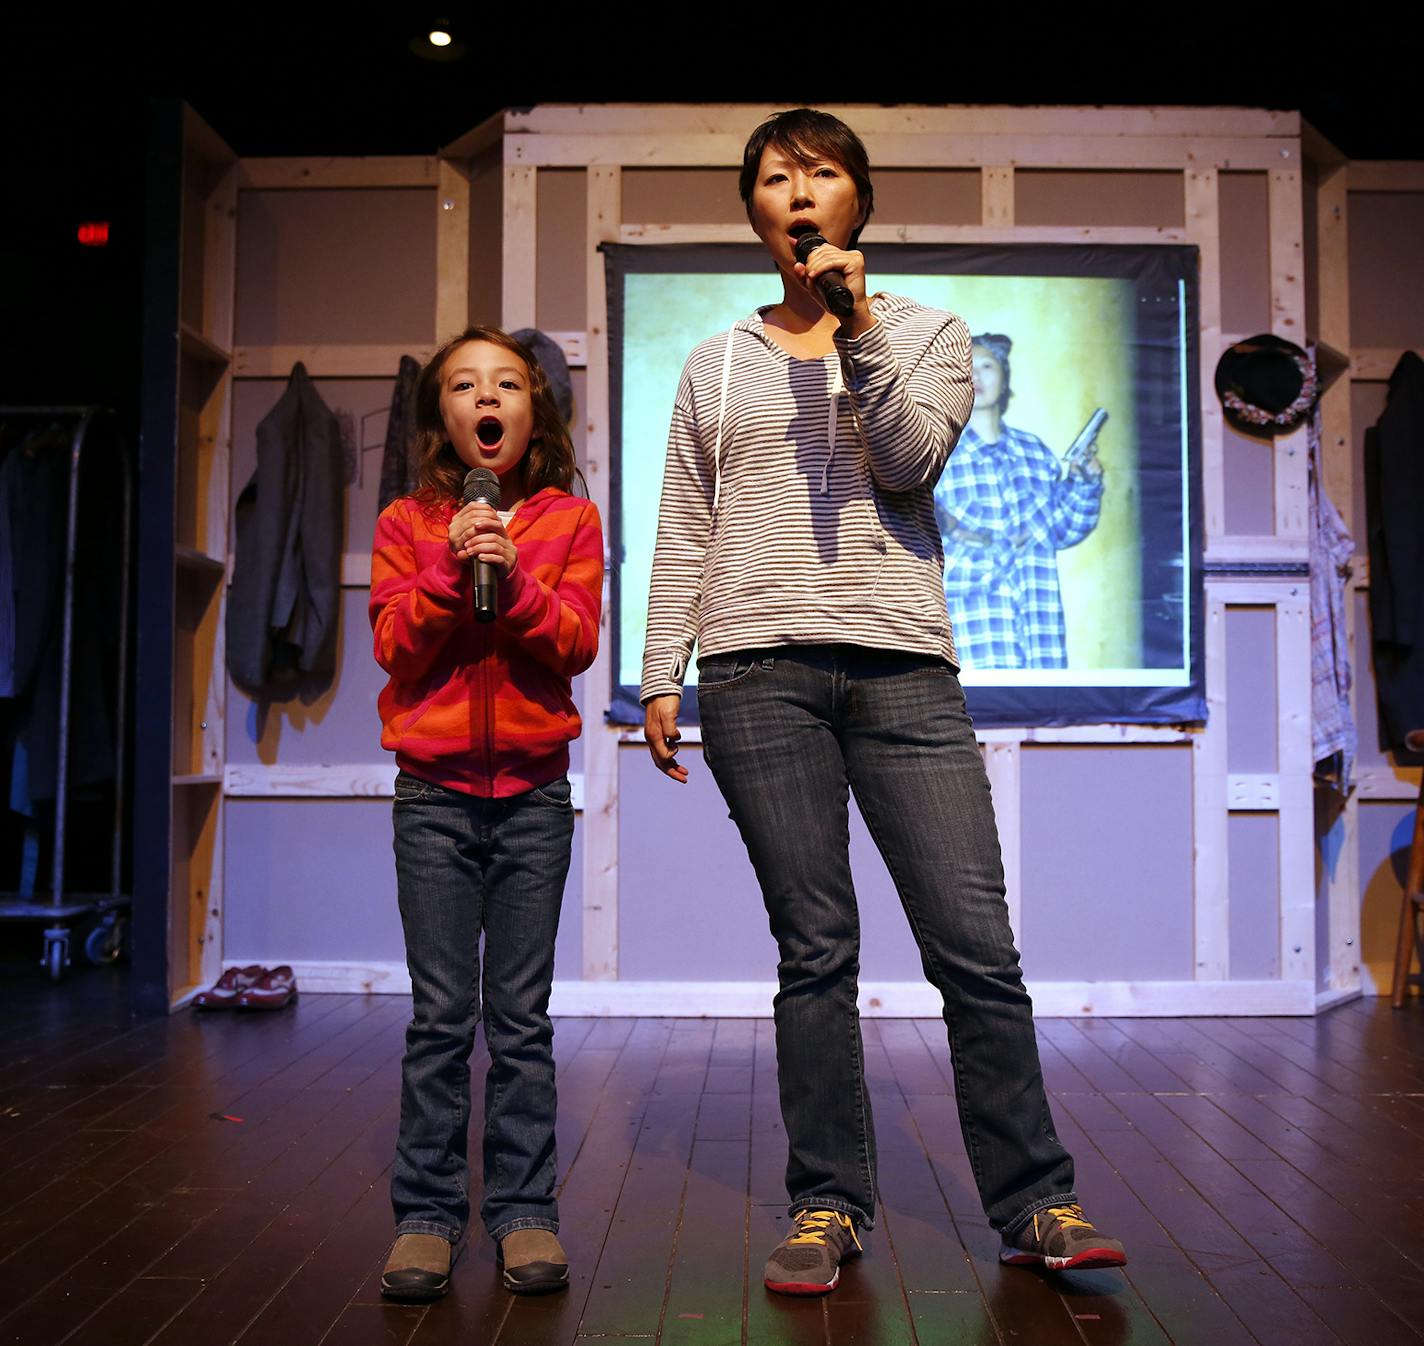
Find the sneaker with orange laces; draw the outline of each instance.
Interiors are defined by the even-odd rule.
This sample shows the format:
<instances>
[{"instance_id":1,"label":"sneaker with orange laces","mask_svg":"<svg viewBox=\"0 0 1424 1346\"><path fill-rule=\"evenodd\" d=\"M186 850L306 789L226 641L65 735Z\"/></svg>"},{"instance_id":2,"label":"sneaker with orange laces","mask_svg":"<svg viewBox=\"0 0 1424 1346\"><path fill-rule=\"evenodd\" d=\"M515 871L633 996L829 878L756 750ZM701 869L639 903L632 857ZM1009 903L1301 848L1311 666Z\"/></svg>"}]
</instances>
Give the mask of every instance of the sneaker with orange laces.
<instances>
[{"instance_id":1,"label":"sneaker with orange laces","mask_svg":"<svg viewBox=\"0 0 1424 1346\"><path fill-rule=\"evenodd\" d=\"M862 1248L850 1217L840 1212L828 1210L799 1210L793 1217L796 1227L771 1253L765 1265L764 1282L768 1289L782 1294L810 1296L828 1293L838 1285L841 1262L860 1254Z\"/></svg>"},{"instance_id":2,"label":"sneaker with orange laces","mask_svg":"<svg viewBox=\"0 0 1424 1346\"><path fill-rule=\"evenodd\" d=\"M999 1261L1011 1265L1040 1265L1053 1270L1066 1270L1124 1266L1127 1260L1121 1243L1100 1234L1084 1216L1081 1205L1069 1204L1041 1209L1010 1238L1005 1238Z\"/></svg>"}]
</instances>

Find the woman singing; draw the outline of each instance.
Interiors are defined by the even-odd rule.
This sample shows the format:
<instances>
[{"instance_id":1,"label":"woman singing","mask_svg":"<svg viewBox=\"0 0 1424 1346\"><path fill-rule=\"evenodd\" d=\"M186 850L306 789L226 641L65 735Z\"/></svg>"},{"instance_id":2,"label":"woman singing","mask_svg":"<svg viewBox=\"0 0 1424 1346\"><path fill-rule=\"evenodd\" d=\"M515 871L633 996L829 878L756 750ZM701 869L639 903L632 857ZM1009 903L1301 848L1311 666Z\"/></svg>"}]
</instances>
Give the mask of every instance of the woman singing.
<instances>
[{"instance_id":1,"label":"woman singing","mask_svg":"<svg viewBox=\"0 0 1424 1346\"><path fill-rule=\"evenodd\" d=\"M875 1146L858 1019L859 926L849 861L848 804L851 792L893 877L930 979L942 995L965 1145L986 1213L1003 1238L1002 1260L1061 1269L1124 1264L1123 1249L1084 1219L1074 1188L1073 1162L1054 1131L1008 913L990 791L962 694L944 597L933 488L972 409L970 338L962 319L893 295L867 296L864 258L854 247L874 205L866 151L853 131L833 116L802 108L772 116L747 141L739 187L752 225L780 272L784 295L691 352L673 408L654 564L642 687L646 737L657 768L682 783L677 724L682 681L695 641L705 757L750 853L780 953L775 1019L781 1106L789 1144L787 1179L793 1228L765 1263L766 1286L788 1294L826 1294L872 1224L876 1202ZM846 317L832 316L817 282L836 271L855 300ZM812 231L827 240L798 263L796 239Z\"/></svg>"}]
</instances>

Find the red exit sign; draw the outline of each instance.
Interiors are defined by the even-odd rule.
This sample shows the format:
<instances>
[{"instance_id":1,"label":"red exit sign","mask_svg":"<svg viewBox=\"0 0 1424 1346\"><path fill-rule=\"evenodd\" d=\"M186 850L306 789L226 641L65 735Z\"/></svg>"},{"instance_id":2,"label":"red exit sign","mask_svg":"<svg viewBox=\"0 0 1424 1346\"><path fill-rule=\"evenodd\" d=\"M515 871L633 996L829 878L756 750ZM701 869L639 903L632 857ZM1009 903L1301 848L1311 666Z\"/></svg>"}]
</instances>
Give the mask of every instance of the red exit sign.
<instances>
[{"instance_id":1,"label":"red exit sign","mask_svg":"<svg viewBox=\"0 0 1424 1346\"><path fill-rule=\"evenodd\" d=\"M82 222L77 229L77 239L81 245L91 247L105 247L109 240L110 225L108 221Z\"/></svg>"}]
</instances>

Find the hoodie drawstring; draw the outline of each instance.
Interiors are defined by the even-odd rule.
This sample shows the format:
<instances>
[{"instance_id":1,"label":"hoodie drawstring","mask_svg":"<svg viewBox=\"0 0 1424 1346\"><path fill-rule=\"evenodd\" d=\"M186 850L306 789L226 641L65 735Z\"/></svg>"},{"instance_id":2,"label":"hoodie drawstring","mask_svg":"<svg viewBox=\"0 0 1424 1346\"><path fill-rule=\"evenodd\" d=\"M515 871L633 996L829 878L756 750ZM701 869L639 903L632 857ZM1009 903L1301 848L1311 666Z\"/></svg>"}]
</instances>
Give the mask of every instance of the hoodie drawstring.
<instances>
[{"instance_id":1,"label":"hoodie drawstring","mask_svg":"<svg viewBox=\"0 0 1424 1346\"><path fill-rule=\"evenodd\" d=\"M732 343L736 327L728 330L723 363L716 437L714 448L714 492L712 510L715 516L720 502L721 470L721 452L723 436L723 428L732 362Z\"/></svg>"},{"instance_id":2,"label":"hoodie drawstring","mask_svg":"<svg viewBox=\"0 0 1424 1346\"><path fill-rule=\"evenodd\" d=\"M838 418L838 401L845 387L843 372L839 359L836 359L828 403L827 436L827 453L824 461L819 490L822 496L829 494L829 474L836 450Z\"/></svg>"}]
</instances>

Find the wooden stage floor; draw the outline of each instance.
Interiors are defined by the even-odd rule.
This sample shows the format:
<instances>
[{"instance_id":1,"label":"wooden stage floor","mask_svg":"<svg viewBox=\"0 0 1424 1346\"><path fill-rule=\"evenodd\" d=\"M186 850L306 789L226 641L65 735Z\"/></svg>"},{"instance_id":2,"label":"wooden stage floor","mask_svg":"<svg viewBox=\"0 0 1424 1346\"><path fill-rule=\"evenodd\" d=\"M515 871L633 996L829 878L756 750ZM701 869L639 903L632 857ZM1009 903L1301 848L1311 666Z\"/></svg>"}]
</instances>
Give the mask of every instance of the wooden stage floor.
<instances>
[{"instance_id":1,"label":"wooden stage floor","mask_svg":"<svg viewBox=\"0 0 1424 1346\"><path fill-rule=\"evenodd\" d=\"M1318 1020L1040 1020L1039 1034L1060 1132L1076 1156L1088 1213L1129 1246L1129 1268L1054 1279L996 1263L997 1243L978 1208L959 1135L941 1024L925 1021L867 1020L866 1045L879 1137L884 1210L863 1257L828 1299L794 1302L766 1294L758 1280L762 1259L783 1228L782 1149L769 1021L563 1020L558 1023L563 1238L572 1258L573 1288L561 1296L518 1300L499 1288L489 1239L477 1238L457 1264L451 1296L430 1308L383 1305L376 1286L392 1227L387 1197L405 997L307 996L293 1013L128 1021L122 974L95 970L62 985L0 985L0 1343L138 1346L493 1343L532 1346L626 1338L680 1346L1134 1343L1360 1343L1385 1346L1424 1338L1424 1006L1393 1014L1384 1001L1354 1002Z\"/></svg>"}]
</instances>

